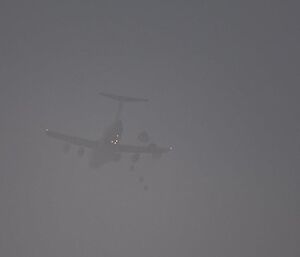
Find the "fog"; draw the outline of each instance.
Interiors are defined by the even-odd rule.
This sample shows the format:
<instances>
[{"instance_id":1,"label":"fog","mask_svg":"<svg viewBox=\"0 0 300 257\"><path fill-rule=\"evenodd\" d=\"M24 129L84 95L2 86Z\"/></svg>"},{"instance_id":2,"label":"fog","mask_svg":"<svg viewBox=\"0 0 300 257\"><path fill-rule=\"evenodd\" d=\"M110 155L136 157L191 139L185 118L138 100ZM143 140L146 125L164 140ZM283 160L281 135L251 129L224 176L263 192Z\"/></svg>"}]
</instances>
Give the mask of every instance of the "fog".
<instances>
[{"instance_id":1,"label":"fog","mask_svg":"<svg viewBox=\"0 0 300 257\"><path fill-rule=\"evenodd\" d=\"M2 1L0 9L0 132L0 255L29 257L46 256L160 257L271 256L300 256L299 240L300 236L300 177L299 138L300 134L299 73L300 61L299 6L296 2L238 1L175 1L169 2L141 1ZM128 96L148 98L150 102L126 105L122 117L124 125L123 143L137 144L137 134L144 130L149 133L151 141L163 146L173 145L174 150L163 155L160 160L153 160L148 156L142 156L134 170L130 170L130 155L124 154L120 162L107 164L97 170L89 168L87 155L77 157L78 146L71 147L69 154L63 153L63 144L46 136L44 130L48 128L68 134L95 140L99 139L103 131L112 121L117 111L117 104L98 95L101 91Z\"/></svg>"}]
</instances>

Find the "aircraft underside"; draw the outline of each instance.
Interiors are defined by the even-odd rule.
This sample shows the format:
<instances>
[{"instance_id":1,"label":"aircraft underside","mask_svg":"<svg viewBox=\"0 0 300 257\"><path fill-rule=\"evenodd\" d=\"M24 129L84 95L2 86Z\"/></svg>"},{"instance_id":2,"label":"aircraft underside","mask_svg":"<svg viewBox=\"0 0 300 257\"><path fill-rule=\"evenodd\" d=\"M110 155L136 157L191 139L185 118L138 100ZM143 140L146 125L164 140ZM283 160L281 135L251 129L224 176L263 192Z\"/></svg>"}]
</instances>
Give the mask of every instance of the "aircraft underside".
<instances>
[{"instance_id":1,"label":"aircraft underside","mask_svg":"<svg viewBox=\"0 0 300 257\"><path fill-rule=\"evenodd\" d=\"M107 163L119 161L122 153L130 154L132 163L135 164L140 158L140 154L150 154L154 158L159 158L162 154L170 151L173 147L161 147L153 143L149 143L149 135L143 130L137 137L139 144L125 144L122 142L122 137L123 127L121 119L121 112L124 103L137 102L146 102L148 99L119 96L105 93L100 93L101 96L107 97L118 102L118 110L115 118L111 125L105 130L100 140L92 140L76 136L70 135L47 129L45 131L48 136L57 140L59 140L65 143L64 152L69 152L71 144L79 147L77 154L79 156L83 156L86 149L90 150L89 163L91 168L97 168Z\"/></svg>"}]
</instances>

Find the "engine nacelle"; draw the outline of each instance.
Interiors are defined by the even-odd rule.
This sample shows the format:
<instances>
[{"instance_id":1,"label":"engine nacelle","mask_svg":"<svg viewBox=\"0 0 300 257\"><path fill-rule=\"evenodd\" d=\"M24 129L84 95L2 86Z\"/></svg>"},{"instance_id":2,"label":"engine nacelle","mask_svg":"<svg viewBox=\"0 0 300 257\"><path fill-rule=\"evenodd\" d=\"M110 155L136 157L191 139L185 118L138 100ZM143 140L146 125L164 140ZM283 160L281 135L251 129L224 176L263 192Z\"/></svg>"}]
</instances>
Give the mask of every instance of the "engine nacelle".
<instances>
[{"instance_id":1,"label":"engine nacelle","mask_svg":"<svg viewBox=\"0 0 300 257\"><path fill-rule=\"evenodd\" d=\"M137 137L138 140L143 143L147 143L149 140L150 139L148 133L145 131L143 131L139 133Z\"/></svg>"}]
</instances>

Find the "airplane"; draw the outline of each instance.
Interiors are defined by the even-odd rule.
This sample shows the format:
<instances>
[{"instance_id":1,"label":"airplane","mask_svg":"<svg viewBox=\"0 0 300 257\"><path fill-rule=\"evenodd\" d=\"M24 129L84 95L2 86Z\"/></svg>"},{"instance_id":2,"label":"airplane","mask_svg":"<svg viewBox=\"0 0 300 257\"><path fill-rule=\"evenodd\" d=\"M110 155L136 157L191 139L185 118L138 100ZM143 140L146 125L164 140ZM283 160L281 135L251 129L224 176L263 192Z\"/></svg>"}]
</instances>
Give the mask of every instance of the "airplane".
<instances>
[{"instance_id":1,"label":"airplane","mask_svg":"<svg viewBox=\"0 0 300 257\"><path fill-rule=\"evenodd\" d=\"M125 103L132 103L147 102L149 99L116 95L108 93L100 92L99 95L118 102L118 107L116 115L113 122L104 131L102 137L98 140L92 140L74 136L68 135L48 129L45 130L47 136L62 141L66 144L64 148L65 152L69 152L70 145L74 145L79 146L78 155L82 157L86 148L90 150L89 166L92 168L97 168L111 162L119 162L123 153L132 154L131 160L134 165L140 158L140 154L150 154L155 159L160 158L162 154L169 152L173 147L162 147L150 142L148 145L133 145L121 143L123 131L123 124L121 118L121 114ZM144 131L137 136L140 142L147 143L149 139L148 134ZM133 171L134 167L132 164L131 168Z\"/></svg>"}]
</instances>

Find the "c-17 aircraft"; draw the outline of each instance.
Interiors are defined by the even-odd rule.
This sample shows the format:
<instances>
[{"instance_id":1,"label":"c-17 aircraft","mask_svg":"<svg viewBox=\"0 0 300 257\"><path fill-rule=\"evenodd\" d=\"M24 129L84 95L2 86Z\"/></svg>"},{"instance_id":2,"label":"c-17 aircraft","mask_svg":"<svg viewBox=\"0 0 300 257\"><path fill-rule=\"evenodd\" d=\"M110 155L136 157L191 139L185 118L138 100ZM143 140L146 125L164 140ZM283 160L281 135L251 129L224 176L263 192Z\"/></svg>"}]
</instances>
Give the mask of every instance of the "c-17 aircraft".
<instances>
[{"instance_id":1,"label":"c-17 aircraft","mask_svg":"<svg viewBox=\"0 0 300 257\"><path fill-rule=\"evenodd\" d=\"M91 150L89 165L92 168L97 168L110 162L116 162L120 160L123 153L127 153L132 154L132 162L134 163L138 161L141 154L150 154L154 158L159 158L162 154L170 151L173 147L160 147L153 143L146 145L133 145L120 143L122 142L123 126L121 119L121 115L124 103L148 102L148 99L123 96L100 92L99 95L109 98L118 102L118 109L114 120L111 125L107 127L102 136L99 140L91 140L79 137L68 135L47 129L45 131L48 136L66 143L66 147L65 150L68 151L69 145L74 145L79 146L78 155L81 156L84 154L84 149L86 148ZM138 139L142 142L147 143L149 139L148 134L144 131L139 134ZM135 166L131 166L133 170Z\"/></svg>"}]
</instances>

